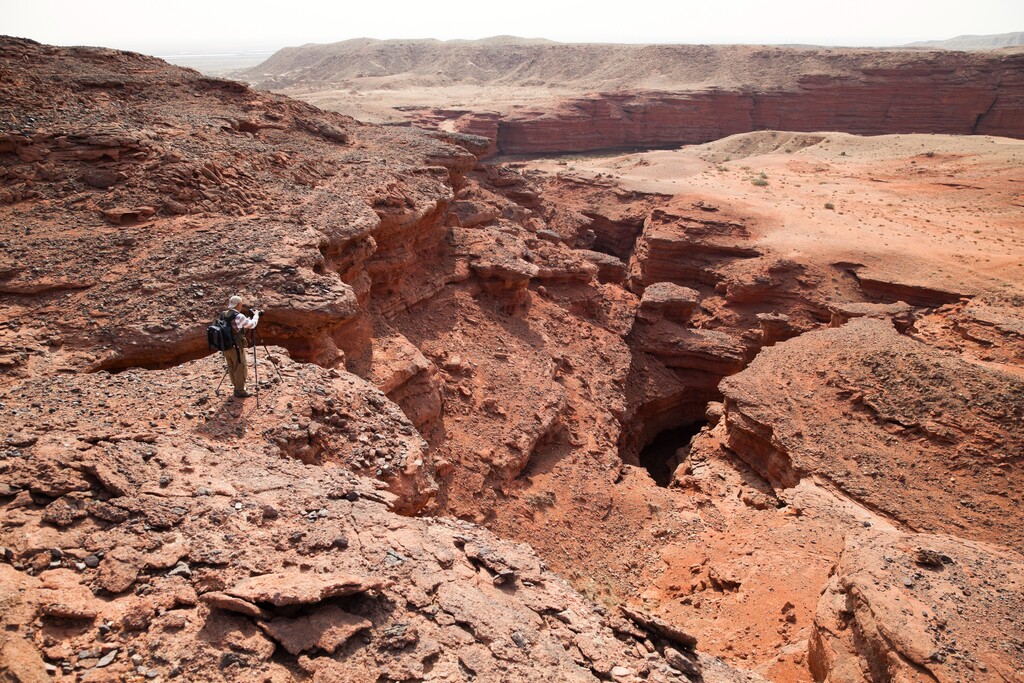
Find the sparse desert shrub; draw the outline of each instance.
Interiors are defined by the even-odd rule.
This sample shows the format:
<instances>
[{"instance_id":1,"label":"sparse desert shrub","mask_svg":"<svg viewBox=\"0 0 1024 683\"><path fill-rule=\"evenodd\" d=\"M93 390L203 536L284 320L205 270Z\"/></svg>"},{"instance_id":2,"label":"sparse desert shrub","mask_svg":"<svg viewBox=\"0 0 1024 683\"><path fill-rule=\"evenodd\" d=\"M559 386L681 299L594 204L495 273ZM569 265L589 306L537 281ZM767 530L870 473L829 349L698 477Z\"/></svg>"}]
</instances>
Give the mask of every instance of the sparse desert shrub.
<instances>
[{"instance_id":1,"label":"sparse desert shrub","mask_svg":"<svg viewBox=\"0 0 1024 683\"><path fill-rule=\"evenodd\" d=\"M751 180L752 184L759 187L763 187L768 185L768 181L764 178L759 177Z\"/></svg>"},{"instance_id":2,"label":"sparse desert shrub","mask_svg":"<svg viewBox=\"0 0 1024 683\"><path fill-rule=\"evenodd\" d=\"M577 586L578 592L593 603L602 605L607 609L615 609L615 601L613 597L613 588L609 580L604 580L600 585L592 578L588 578L585 584Z\"/></svg>"},{"instance_id":3,"label":"sparse desert shrub","mask_svg":"<svg viewBox=\"0 0 1024 683\"><path fill-rule=\"evenodd\" d=\"M830 210L835 210L835 207L833 203L829 202L828 202L824 204L824 208Z\"/></svg>"},{"instance_id":4,"label":"sparse desert shrub","mask_svg":"<svg viewBox=\"0 0 1024 683\"><path fill-rule=\"evenodd\" d=\"M554 506L556 501L556 497L554 493L550 491L546 491L539 493L530 493L526 495L525 499L528 506L533 509L537 510Z\"/></svg>"},{"instance_id":5,"label":"sparse desert shrub","mask_svg":"<svg viewBox=\"0 0 1024 683\"><path fill-rule=\"evenodd\" d=\"M760 178L763 179L767 179L768 177L766 173L762 171L759 175Z\"/></svg>"}]
</instances>

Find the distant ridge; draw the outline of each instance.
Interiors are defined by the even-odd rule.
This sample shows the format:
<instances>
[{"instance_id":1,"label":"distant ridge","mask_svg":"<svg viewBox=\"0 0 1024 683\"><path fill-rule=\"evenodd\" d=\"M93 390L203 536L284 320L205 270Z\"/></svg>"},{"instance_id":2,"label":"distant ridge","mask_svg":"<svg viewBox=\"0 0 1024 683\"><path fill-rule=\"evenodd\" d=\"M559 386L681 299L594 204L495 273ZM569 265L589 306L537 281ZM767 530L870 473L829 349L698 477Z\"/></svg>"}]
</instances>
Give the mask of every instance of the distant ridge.
<instances>
[{"instance_id":1,"label":"distant ridge","mask_svg":"<svg viewBox=\"0 0 1024 683\"><path fill-rule=\"evenodd\" d=\"M907 44L906 47L913 47L934 48L963 51L984 50L991 50L1012 47L1024 47L1024 32L1012 32L1003 34L983 35L963 35L945 40L931 41L920 41Z\"/></svg>"},{"instance_id":2,"label":"distant ridge","mask_svg":"<svg viewBox=\"0 0 1024 683\"><path fill-rule=\"evenodd\" d=\"M361 38L330 44L311 44L281 49L264 62L239 74L247 80L264 88L347 89L351 88L392 90L445 87L454 85L549 88L613 91L743 88L761 90L797 88L809 78L863 78L865 73L912 72L920 68L923 50L903 48L784 47L767 45L609 44L560 43L544 39L497 36L480 40L380 40ZM975 65L995 57L963 54L955 59Z\"/></svg>"}]
</instances>

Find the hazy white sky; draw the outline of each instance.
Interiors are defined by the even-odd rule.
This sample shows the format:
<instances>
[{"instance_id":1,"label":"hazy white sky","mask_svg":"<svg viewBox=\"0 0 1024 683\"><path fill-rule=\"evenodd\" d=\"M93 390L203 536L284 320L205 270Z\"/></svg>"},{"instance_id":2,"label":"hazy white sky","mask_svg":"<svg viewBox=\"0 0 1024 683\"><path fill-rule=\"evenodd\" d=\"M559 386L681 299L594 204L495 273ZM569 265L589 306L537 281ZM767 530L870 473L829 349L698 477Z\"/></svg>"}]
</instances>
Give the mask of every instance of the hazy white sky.
<instances>
[{"instance_id":1,"label":"hazy white sky","mask_svg":"<svg viewBox=\"0 0 1024 683\"><path fill-rule=\"evenodd\" d=\"M280 47L308 43L329 43L356 37L470 39L503 34L571 42L750 43L807 43L831 45L895 45L917 40L943 39L963 34L990 34L1024 30L1024 0L619 0L607 3L601 0L447 0L371 0L320 2L305 0L180 0L154 3L141 0L0 0L0 32L56 45L97 45L155 53L174 51Z\"/></svg>"}]
</instances>

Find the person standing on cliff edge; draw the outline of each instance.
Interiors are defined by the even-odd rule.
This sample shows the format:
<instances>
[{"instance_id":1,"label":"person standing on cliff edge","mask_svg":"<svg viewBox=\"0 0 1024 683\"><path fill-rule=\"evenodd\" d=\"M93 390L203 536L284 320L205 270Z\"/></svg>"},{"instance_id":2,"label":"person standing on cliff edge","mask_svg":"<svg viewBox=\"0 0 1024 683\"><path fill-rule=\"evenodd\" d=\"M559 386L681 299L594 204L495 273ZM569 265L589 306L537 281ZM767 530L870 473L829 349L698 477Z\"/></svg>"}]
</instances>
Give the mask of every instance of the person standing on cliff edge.
<instances>
[{"instance_id":1,"label":"person standing on cliff edge","mask_svg":"<svg viewBox=\"0 0 1024 683\"><path fill-rule=\"evenodd\" d=\"M227 366L234 388L234 396L238 398L244 398L252 395L246 390L247 368L247 362L245 352L247 346L245 330L255 329L258 324L261 311L255 309L251 318L241 313L243 298L235 294L229 301L229 307L224 313L222 317L230 322L235 347L223 351Z\"/></svg>"}]
</instances>

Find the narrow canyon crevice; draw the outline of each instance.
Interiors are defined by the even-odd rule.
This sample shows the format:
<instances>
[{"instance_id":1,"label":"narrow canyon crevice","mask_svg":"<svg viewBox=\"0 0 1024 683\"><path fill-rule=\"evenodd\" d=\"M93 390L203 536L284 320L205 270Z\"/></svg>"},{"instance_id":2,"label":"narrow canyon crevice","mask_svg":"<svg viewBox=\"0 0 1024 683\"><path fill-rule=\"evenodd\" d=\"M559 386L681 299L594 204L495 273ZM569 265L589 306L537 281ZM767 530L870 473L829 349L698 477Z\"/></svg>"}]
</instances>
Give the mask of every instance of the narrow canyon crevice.
<instances>
[{"instance_id":1,"label":"narrow canyon crevice","mask_svg":"<svg viewBox=\"0 0 1024 683\"><path fill-rule=\"evenodd\" d=\"M678 466L689 452L692 438L697 435L706 424L704 420L665 429L656 434L654 438L642 448L638 457L638 464L646 470L658 486L665 487L671 483L673 474Z\"/></svg>"}]
</instances>

